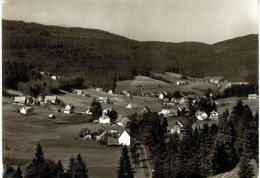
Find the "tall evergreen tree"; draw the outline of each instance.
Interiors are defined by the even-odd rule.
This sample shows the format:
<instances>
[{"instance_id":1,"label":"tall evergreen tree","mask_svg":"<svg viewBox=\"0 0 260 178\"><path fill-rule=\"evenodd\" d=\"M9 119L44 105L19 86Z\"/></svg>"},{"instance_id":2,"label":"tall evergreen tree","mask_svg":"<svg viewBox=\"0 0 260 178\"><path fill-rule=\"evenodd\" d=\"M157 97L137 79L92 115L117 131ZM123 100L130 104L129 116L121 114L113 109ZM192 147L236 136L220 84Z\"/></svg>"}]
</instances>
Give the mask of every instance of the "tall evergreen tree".
<instances>
[{"instance_id":1,"label":"tall evergreen tree","mask_svg":"<svg viewBox=\"0 0 260 178\"><path fill-rule=\"evenodd\" d=\"M95 121L95 119L99 119L99 118L102 114L102 107L100 103L98 102L100 101L98 101L94 98L91 104L92 117Z\"/></svg>"},{"instance_id":2,"label":"tall evergreen tree","mask_svg":"<svg viewBox=\"0 0 260 178\"><path fill-rule=\"evenodd\" d=\"M37 146L35 156L36 158L33 159L33 163L35 164L39 164L39 165L44 163L44 154L42 150L42 148L40 144L40 142Z\"/></svg>"},{"instance_id":3,"label":"tall evergreen tree","mask_svg":"<svg viewBox=\"0 0 260 178\"><path fill-rule=\"evenodd\" d=\"M58 169L58 173L57 177L60 178L62 178L63 172L64 174L64 169L62 164L60 160L58 160L58 164L57 169Z\"/></svg>"},{"instance_id":4,"label":"tall evergreen tree","mask_svg":"<svg viewBox=\"0 0 260 178\"><path fill-rule=\"evenodd\" d=\"M67 173L69 173L70 174L72 178L76 178L76 165L77 167L76 161L73 155L72 155L69 161L68 167L70 168L68 170L67 168Z\"/></svg>"},{"instance_id":5,"label":"tall evergreen tree","mask_svg":"<svg viewBox=\"0 0 260 178\"><path fill-rule=\"evenodd\" d=\"M128 150L126 146L125 145L122 149L121 156L119 162L119 167L117 173L117 177L120 178L132 178L134 177L133 170L131 167L129 155L128 157Z\"/></svg>"},{"instance_id":6,"label":"tall evergreen tree","mask_svg":"<svg viewBox=\"0 0 260 178\"><path fill-rule=\"evenodd\" d=\"M78 178L88 178L88 170L85 162L82 158L80 153L79 153L76 158L76 170L75 168L76 176Z\"/></svg>"}]
</instances>

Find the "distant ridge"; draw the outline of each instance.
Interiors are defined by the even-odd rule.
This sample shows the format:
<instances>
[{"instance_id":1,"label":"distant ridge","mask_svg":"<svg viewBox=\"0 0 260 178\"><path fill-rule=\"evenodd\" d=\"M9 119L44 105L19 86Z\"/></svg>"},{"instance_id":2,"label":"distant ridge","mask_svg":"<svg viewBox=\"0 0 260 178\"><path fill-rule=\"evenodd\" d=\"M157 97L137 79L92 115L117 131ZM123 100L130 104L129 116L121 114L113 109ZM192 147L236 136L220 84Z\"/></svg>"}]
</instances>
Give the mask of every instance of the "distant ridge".
<instances>
[{"instance_id":1,"label":"distant ridge","mask_svg":"<svg viewBox=\"0 0 260 178\"><path fill-rule=\"evenodd\" d=\"M137 75L148 75L153 72L160 72L162 73L167 71L178 72L182 74L197 77L209 75L224 75L226 79L233 81L249 81L258 77L258 34L252 34L227 40L210 45L205 43L197 42L186 42L176 43L151 41L143 42L128 39L124 37L100 30L79 28L75 27L47 26L34 23L26 23L19 21L2 20L3 34L3 60L6 61L26 62L27 65L31 65L32 69L43 71L54 72L60 75L68 76L81 75L85 77L89 84L96 85L98 82L107 85L104 78L108 81L121 80L130 79Z\"/></svg>"}]
</instances>

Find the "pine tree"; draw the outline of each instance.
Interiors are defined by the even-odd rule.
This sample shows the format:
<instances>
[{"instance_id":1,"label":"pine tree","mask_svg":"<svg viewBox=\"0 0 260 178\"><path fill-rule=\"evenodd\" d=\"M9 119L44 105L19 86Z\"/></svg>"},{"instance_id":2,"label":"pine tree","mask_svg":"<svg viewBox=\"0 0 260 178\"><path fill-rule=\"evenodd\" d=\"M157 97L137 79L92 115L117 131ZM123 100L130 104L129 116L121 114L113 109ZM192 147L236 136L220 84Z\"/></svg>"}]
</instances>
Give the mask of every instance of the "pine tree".
<instances>
[{"instance_id":1,"label":"pine tree","mask_svg":"<svg viewBox=\"0 0 260 178\"><path fill-rule=\"evenodd\" d=\"M75 178L76 176L76 161L74 157L72 156L74 155L72 155L69 161L68 167L70 168L68 170L67 168L67 173L69 173L70 174L72 178Z\"/></svg>"},{"instance_id":2,"label":"pine tree","mask_svg":"<svg viewBox=\"0 0 260 178\"><path fill-rule=\"evenodd\" d=\"M62 164L60 160L58 160L58 169L57 167L58 171L58 176L56 177L61 178L62 178L63 172L64 174L64 169Z\"/></svg>"},{"instance_id":3,"label":"pine tree","mask_svg":"<svg viewBox=\"0 0 260 178\"><path fill-rule=\"evenodd\" d=\"M133 169L131 168L130 159L128 155L128 150L126 146L125 145L122 149L121 156L119 162L119 167L117 173L117 177L120 178L132 178L134 177L133 173Z\"/></svg>"},{"instance_id":4,"label":"pine tree","mask_svg":"<svg viewBox=\"0 0 260 178\"><path fill-rule=\"evenodd\" d=\"M36 158L33 159L33 163L35 164L39 164L40 165L44 163L44 154L42 150L42 148L40 144L40 142L37 146L35 156Z\"/></svg>"},{"instance_id":5,"label":"pine tree","mask_svg":"<svg viewBox=\"0 0 260 178\"><path fill-rule=\"evenodd\" d=\"M97 102L95 98L94 98L91 104L92 118L95 119L99 119L99 118L102 114L102 107L100 103L99 102L98 100Z\"/></svg>"},{"instance_id":6,"label":"pine tree","mask_svg":"<svg viewBox=\"0 0 260 178\"><path fill-rule=\"evenodd\" d=\"M239 177L242 178L252 178L254 175L252 165L250 164L248 159L244 157L243 157L241 161L241 163L239 167L240 167L239 173Z\"/></svg>"},{"instance_id":7,"label":"pine tree","mask_svg":"<svg viewBox=\"0 0 260 178\"><path fill-rule=\"evenodd\" d=\"M167 132L167 128L168 124L167 120L164 116L162 124L162 128L164 132Z\"/></svg>"},{"instance_id":8,"label":"pine tree","mask_svg":"<svg viewBox=\"0 0 260 178\"><path fill-rule=\"evenodd\" d=\"M76 176L78 178L88 178L88 170L85 162L82 158L80 152L77 156L76 161L76 170L75 168Z\"/></svg>"},{"instance_id":9,"label":"pine tree","mask_svg":"<svg viewBox=\"0 0 260 178\"><path fill-rule=\"evenodd\" d=\"M19 164L15 173L14 178L22 178L22 172L19 166Z\"/></svg>"}]
</instances>

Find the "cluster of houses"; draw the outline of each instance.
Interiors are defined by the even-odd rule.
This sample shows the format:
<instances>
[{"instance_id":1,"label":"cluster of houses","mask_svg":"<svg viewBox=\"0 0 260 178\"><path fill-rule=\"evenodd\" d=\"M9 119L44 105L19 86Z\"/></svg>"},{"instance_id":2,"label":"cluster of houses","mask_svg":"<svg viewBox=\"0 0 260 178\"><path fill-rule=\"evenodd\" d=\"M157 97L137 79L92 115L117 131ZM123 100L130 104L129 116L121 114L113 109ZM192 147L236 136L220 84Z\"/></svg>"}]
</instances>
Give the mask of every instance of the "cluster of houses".
<instances>
[{"instance_id":1,"label":"cluster of houses","mask_svg":"<svg viewBox=\"0 0 260 178\"><path fill-rule=\"evenodd\" d=\"M61 79L62 79L62 76L54 75L53 73L45 72L41 72L39 73L43 76L49 76L52 77L50 78L54 80Z\"/></svg>"}]
</instances>

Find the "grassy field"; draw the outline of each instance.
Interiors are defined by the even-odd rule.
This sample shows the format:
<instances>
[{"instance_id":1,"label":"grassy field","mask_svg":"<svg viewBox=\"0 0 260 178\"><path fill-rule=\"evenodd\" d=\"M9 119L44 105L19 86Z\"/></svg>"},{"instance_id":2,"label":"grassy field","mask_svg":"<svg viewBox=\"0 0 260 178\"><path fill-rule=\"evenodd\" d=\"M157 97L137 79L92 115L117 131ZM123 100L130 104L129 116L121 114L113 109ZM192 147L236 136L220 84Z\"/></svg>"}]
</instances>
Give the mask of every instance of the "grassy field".
<instances>
[{"instance_id":1,"label":"grassy field","mask_svg":"<svg viewBox=\"0 0 260 178\"><path fill-rule=\"evenodd\" d=\"M225 98L216 100L215 102L219 103L217 105L217 107L218 113L222 114L226 109L228 109L230 113L231 113L231 112L233 108L236 104L237 102L240 98L238 97L228 97L230 98ZM254 115L259 108L259 102L258 98L257 100L248 100L248 98L242 98L241 97L243 103L248 105L253 113Z\"/></svg>"},{"instance_id":2,"label":"grassy field","mask_svg":"<svg viewBox=\"0 0 260 178\"><path fill-rule=\"evenodd\" d=\"M3 135L2 139L3 143L3 157L6 163L6 158L9 157L8 161L12 164L23 164L31 160L34 156L36 145L41 142L46 160L47 159L51 159L55 161L61 160L61 161L66 170L70 156L72 155L76 156L76 154L80 153L86 162L89 170L89 175L92 177L106 177L105 175L112 177L116 177L116 172L121 151L121 147L110 147L102 145L94 141L86 141L77 139L79 131L83 128L88 128L94 132L103 126L99 125L95 125L91 123L55 124L56 120L48 119L45 117L49 112L47 108L34 107L38 115L24 116L17 113L13 112L14 108L18 108L22 106L13 105L11 99L7 98L3 98L3 100L9 103L3 106L3 131L2 129ZM63 119L69 118L70 115L61 114ZM24 172L26 166L22 165L20 169Z\"/></svg>"}]
</instances>

